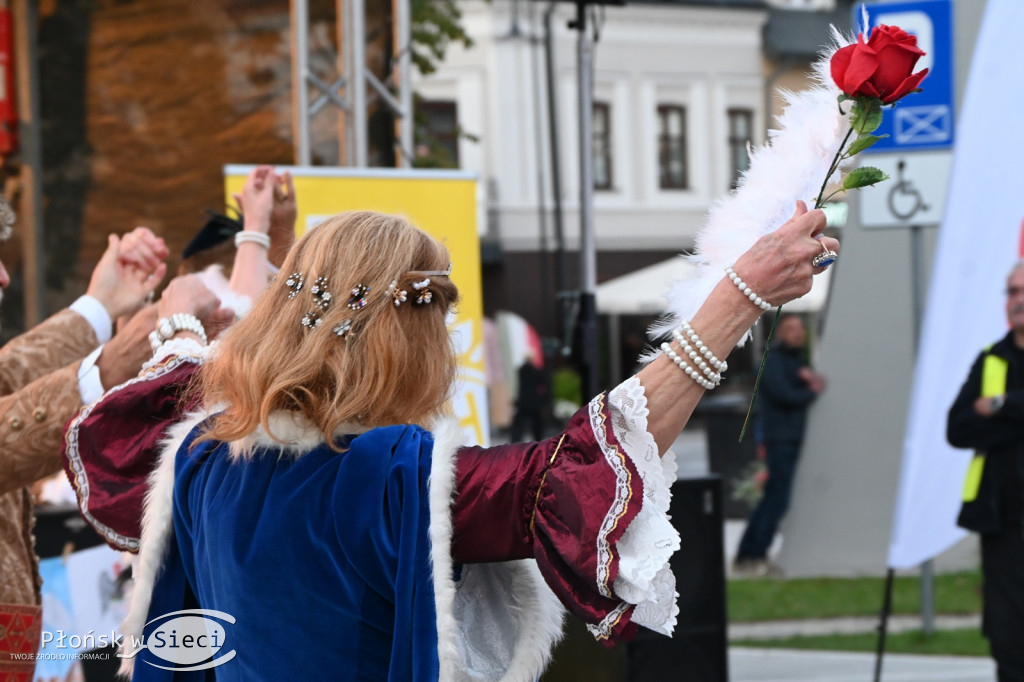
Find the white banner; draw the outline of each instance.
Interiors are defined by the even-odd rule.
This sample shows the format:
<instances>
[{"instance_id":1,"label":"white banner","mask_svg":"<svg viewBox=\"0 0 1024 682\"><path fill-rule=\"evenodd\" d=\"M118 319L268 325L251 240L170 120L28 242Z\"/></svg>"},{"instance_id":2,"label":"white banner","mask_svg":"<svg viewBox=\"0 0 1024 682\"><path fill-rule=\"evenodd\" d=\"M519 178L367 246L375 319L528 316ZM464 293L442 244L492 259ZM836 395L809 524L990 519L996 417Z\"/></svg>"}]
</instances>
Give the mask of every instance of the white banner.
<instances>
[{"instance_id":1,"label":"white banner","mask_svg":"<svg viewBox=\"0 0 1024 682\"><path fill-rule=\"evenodd\" d=\"M963 482L971 452L951 448L945 440L946 415L979 351L1005 334L1004 288L1009 269L1019 259L1024 215L1024 195L1019 164L1024 157L1024 140L1019 119L1024 80L1024 44L1019 35L1024 22L1024 3L1019 0L988 0L959 121L950 188L936 253L913 386L901 474L889 552L889 567L910 568L937 555L962 538L966 532L956 526Z\"/></svg>"}]
</instances>

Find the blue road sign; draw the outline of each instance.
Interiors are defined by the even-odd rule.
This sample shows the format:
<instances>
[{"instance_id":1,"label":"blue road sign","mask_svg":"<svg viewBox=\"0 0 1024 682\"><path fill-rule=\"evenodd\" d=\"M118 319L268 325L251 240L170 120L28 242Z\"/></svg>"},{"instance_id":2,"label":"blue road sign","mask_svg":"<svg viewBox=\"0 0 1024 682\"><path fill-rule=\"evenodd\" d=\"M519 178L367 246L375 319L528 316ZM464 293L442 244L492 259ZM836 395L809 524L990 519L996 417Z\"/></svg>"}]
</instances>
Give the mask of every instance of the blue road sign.
<instances>
[{"instance_id":1,"label":"blue road sign","mask_svg":"<svg viewBox=\"0 0 1024 682\"><path fill-rule=\"evenodd\" d=\"M916 71L929 67L929 73L921 84L922 92L906 96L892 109L886 108L883 124L875 134L889 134L864 153L945 149L952 147L954 140L954 60L952 0L919 0L912 2L877 2L857 3L853 8L855 27L862 28L861 8L866 6L870 28L883 24L897 26L917 37L919 45L927 54L918 61Z\"/></svg>"}]
</instances>

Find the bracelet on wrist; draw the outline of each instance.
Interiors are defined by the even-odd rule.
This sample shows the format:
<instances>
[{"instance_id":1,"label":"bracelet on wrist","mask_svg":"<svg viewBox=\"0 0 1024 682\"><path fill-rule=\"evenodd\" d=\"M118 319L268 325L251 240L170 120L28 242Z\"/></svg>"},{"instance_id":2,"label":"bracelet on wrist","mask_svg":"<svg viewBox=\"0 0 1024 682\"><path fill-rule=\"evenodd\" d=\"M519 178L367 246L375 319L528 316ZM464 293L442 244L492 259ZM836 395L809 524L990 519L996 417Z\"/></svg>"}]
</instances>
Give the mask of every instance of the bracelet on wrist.
<instances>
[{"instance_id":1,"label":"bracelet on wrist","mask_svg":"<svg viewBox=\"0 0 1024 682\"><path fill-rule=\"evenodd\" d=\"M690 340L697 349L718 372L725 372L728 368L727 362L718 358L703 342L688 321L683 320L679 329L688 336Z\"/></svg>"},{"instance_id":2,"label":"bracelet on wrist","mask_svg":"<svg viewBox=\"0 0 1024 682\"><path fill-rule=\"evenodd\" d=\"M171 339L179 332L189 332L198 336L202 344L206 345L208 341L203 325L196 316L185 313L174 313L170 317L160 319L154 331L150 333L149 339L154 351L166 341Z\"/></svg>"},{"instance_id":3,"label":"bracelet on wrist","mask_svg":"<svg viewBox=\"0 0 1024 682\"><path fill-rule=\"evenodd\" d=\"M264 248L269 250L271 243L270 237L266 234L259 232L248 230L243 230L236 233L234 237L236 248L242 244L248 242L257 244Z\"/></svg>"},{"instance_id":4,"label":"bracelet on wrist","mask_svg":"<svg viewBox=\"0 0 1024 682\"><path fill-rule=\"evenodd\" d=\"M773 305L754 292L738 275L731 266L724 269L729 278L737 287L750 301L765 311L770 311Z\"/></svg>"},{"instance_id":5,"label":"bracelet on wrist","mask_svg":"<svg viewBox=\"0 0 1024 682\"><path fill-rule=\"evenodd\" d=\"M680 330L674 330L673 335L684 355L689 357L691 363L697 366L708 380L712 381L716 386L721 383L722 379L721 373L711 366L697 351L690 343Z\"/></svg>"},{"instance_id":6,"label":"bracelet on wrist","mask_svg":"<svg viewBox=\"0 0 1024 682\"><path fill-rule=\"evenodd\" d=\"M701 375L699 371L690 366L686 361L673 350L669 343L665 342L660 345L661 349L681 370L695 382L707 390L712 390L716 387L715 383Z\"/></svg>"}]
</instances>

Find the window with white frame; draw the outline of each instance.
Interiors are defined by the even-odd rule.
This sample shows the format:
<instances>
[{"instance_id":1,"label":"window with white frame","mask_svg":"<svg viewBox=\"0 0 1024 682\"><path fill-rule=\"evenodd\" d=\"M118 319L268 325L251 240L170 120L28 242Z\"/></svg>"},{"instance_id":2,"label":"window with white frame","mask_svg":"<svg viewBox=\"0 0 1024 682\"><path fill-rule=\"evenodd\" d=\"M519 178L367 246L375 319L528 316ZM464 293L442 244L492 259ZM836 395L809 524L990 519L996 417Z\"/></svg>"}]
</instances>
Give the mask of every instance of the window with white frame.
<instances>
[{"instance_id":1,"label":"window with white frame","mask_svg":"<svg viewBox=\"0 0 1024 682\"><path fill-rule=\"evenodd\" d=\"M613 185L610 105L605 102L593 102L592 125L593 182L595 190L611 190Z\"/></svg>"},{"instance_id":2,"label":"window with white frame","mask_svg":"<svg viewBox=\"0 0 1024 682\"><path fill-rule=\"evenodd\" d=\"M658 125L658 147L659 185L660 189L671 190L685 189L689 187L688 178L686 123L686 108L680 105L662 104L657 107Z\"/></svg>"},{"instance_id":3,"label":"window with white frame","mask_svg":"<svg viewBox=\"0 0 1024 682\"><path fill-rule=\"evenodd\" d=\"M728 127L729 133L728 142L731 171L731 187L735 188L742 173L748 169L750 160L749 153L749 146L752 142L753 128L753 111L749 109L739 108L728 109Z\"/></svg>"},{"instance_id":4,"label":"window with white frame","mask_svg":"<svg viewBox=\"0 0 1024 682\"><path fill-rule=\"evenodd\" d=\"M422 99L416 103L416 167L459 168L458 144L459 132L457 103L453 100L432 100Z\"/></svg>"}]
</instances>

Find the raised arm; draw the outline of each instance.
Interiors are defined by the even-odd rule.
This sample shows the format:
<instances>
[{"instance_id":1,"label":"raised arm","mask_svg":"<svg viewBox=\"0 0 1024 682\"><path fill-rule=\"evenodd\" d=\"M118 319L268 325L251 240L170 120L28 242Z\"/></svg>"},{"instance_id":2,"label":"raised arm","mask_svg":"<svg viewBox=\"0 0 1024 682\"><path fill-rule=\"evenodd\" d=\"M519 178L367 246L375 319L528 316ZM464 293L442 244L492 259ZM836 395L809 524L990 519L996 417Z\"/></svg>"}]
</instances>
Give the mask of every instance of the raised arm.
<instances>
[{"instance_id":1,"label":"raised arm","mask_svg":"<svg viewBox=\"0 0 1024 682\"><path fill-rule=\"evenodd\" d=\"M605 643L628 637L638 624L669 635L675 623L674 579L668 566L669 556L680 547L679 536L667 517L671 485L676 475L674 457L664 457L711 381L700 369L686 373L665 353L617 388L596 397L575 414L561 435L545 441L486 448L463 448L457 454L454 487L452 556L456 562L478 563L535 558L547 584L565 605L586 623L596 638ZM810 261L825 247L838 251L835 239L816 240L826 225L822 211L809 211L801 203L793 219L776 232L762 238L733 266L753 292L778 306L806 293L817 271ZM724 358L764 311L725 275L689 324L713 355ZM700 368L674 338L669 346L675 355ZM702 347L689 338L690 349Z\"/></svg>"},{"instance_id":2,"label":"raised arm","mask_svg":"<svg viewBox=\"0 0 1024 682\"><path fill-rule=\"evenodd\" d=\"M753 291L776 307L808 293L814 276L823 270L812 265L812 258L822 252L822 243L831 250L838 251L838 241L825 237L817 238L826 226L825 214L819 210L808 211L803 202L798 202L798 208L792 219L776 231L763 237L735 263L734 269ZM648 428L663 455L685 426L705 389L684 372L667 355L661 355L637 374L643 385L649 411ZM740 291L728 277L723 277L690 323L704 344L719 358L725 358L764 311ZM672 341L671 346L677 354L683 352L677 341Z\"/></svg>"}]
</instances>

